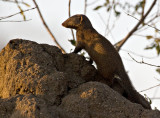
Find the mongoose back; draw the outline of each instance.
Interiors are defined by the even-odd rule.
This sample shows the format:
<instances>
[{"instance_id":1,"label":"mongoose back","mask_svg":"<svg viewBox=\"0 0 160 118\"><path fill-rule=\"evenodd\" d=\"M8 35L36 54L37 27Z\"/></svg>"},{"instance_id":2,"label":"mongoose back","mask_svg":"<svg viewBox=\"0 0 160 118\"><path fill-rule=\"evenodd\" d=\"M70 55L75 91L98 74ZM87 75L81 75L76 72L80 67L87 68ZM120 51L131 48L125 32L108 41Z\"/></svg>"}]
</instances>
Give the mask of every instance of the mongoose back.
<instances>
[{"instance_id":1,"label":"mongoose back","mask_svg":"<svg viewBox=\"0 0 160 118\"><path fill-rule=\"evenodd\" d=\"M77 39L76 43L76 47L74 51L74 53L77 53L83 49L87 51L90 56L92 60L94 60L97 66L98 71L106 80L108 85L111 87L114 85L114 76L117 75L121 79L119 85L120 83L122 88L123 87L125 93L125 97L131 101L135 103L137 103L141 104L144 108L151 109L150 104L146 101L144 97L139 94L134 88L124 68L124 66L120 57L120 56L112 44L104 37L95 30L92 25L89 19L84 15L78 14L80 15L75 15L69 18L61 24L67 28L71 28L76 30L76 35Z\"/></svg>"}]
</instances>

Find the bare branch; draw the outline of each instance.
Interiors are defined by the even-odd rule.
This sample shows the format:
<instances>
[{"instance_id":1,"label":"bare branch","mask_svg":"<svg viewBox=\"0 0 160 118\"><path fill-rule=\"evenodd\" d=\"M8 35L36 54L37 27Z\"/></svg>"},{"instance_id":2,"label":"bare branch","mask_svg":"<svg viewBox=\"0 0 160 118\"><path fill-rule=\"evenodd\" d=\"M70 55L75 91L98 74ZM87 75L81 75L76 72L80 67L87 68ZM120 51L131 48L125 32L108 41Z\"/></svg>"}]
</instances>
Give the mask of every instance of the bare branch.
<instances>
[{"instance_id":1,"label":"bare branch","mask_svg":"<svg viewBox=\"0 0 160 118\"><path fill-rule=\"evenodd\" d=\"M156 39L159 43L160 39L160 38L153 36L150 37L153 39L155 39L156 42ZM136 36L145 37L146 38L148 36L137 34L133 34Z\"/></svg>"},{"instance_id":2,"label":"bare branch","mask_svg":"<svg viewBox=\"0 0 160 118\"><path fill-rule=\"evenodd\" d=\"M118 19L117 17L114 21L114 22L110 28L109 30L108 28L108 33L106 28L106 31L107 33L105 35L111 34L113 29L115 28L116 22ZM107 25L108 25L108 24L107 23ZM114 39L114 41L115 41L115 40Z\"/></svg>"},{"instance_id":3,"label":"bare branch","mask_svg":"<svg viewBox=\"0 0 160 118\"><path fill-rule=\"evenodd\" d=\"M109 15L108 20L106 25L104 18L103 20L103 18L100 13L96 13L100 16L99 17L105 26L106 28L105 29L104 36L106 36L110 33L111 36L114 41L115 41L115 39L113 35L112 36L112 31L115 25L115 24L116 23L112 24L111 29L109 26L110 22L109 24L110 20L111 12L113 10L108 11L110 12Z\"/></svg>"},{"instance_id":4,"label":"bare branch","mask_svg":"<svg viewBox=\"0 0 160 118\"><path fill-rule=\"evenodd\" d=\"M140 23L143 23L145 19L151 11L156 3L157 1L158 0L154 0L152 4L144 16L142 17L141 18L137 24L135 26L127 35L124 39L119 42L116 46L117 51L121 50L120 49L124 44L132 35L136 30L137 32L138 27L142 24Z\"/></svg>"},{"instance_id":5,"label":"bare branch","mask_svg":"<svg viewBox=\"0 0 160 118\"><path fill-rule=\"evenodd\" d=\"M142 58L142 61L138 61L135 59L128 53L129 56L136 62L140 64L146 64L147 65L156 67L160 67L160 66L155 65L144 62Z\"/></svg>"},{"instance_id":6,"label":"bare branch","mask_svg":"<svg viewBox=\"0 0 160 118\"><path fill-rule=\"evenodd\" d=\"M160 14L156 14L155 16L150 19L150 20L145 23L147 24L152 23L152 25L157 23L158 21L159 23L159 19L154 23L153 21L154 21L158 18L159 18L160 15ZM142 25L138 28L139 32L140 32L145 30L149 28L150 27L145 27L145 29L143 25Z\"/></svg>"},{"instance_id":7,"label":"bare branch","mask_svg":"<svg viewBox=\"0 0 160 118\"><path fill-rule=\"evenodd\" d=\"M0 20L2 20L12 17L21 13L22 12L19 12L8 16L2 17L1 16ZM36 7L33 8L25 10L22 11L25 12L35 9Z\"/></svg>"},{"instance_id":8,"label":"bare branch","mask_svg":"<svg viewBox=\"0 0 160 118\"><path fill-rule=\"evenodd\" d=\"M143 92L154 88L160 86L160 84L153 86L149 88L139 91L139 92Z\"/></svg>"},{"instance_id":9,"label":"bare branch","mask_svg":"<svg viewBox=\"0 0 160 118\"><path fill-rule=\"evenodd\" d=\"M156 56L152 57L145 56L140 54L138 54L132 51L124 49L120 49L123 51L128 52L126 53L131 53L132 54L143 58L152 59L156 58Z\"/></svg>"},{"instance_id":10,"label":"bare branch","mask_svg":"<svg viewBox=\"0 0 160 118\"><path fill-rule=\"evenodd\" d=\"M70 11L71 5L71 0L69 0L69 5L68 12L70 18L71 16L71 9ZM71 28L71 31L72 35L74 41L75 39L75 38L73 30Z\"/></svg>"},{"instance_id":11,"label":"bare branch","mask_svg":"<svg viewBox=\"0 0 160 118\"><path fill-rule=\"evenodd\" d=\"M146 25L152 28L158 30L156 31L160 31L160 29L157 28L153 26L146 23L143 24ZM128 13L125 13L129 16L130 16L135 19L139 21L141 21L139 19L133 16Z\"/></svg>"},{"instance_id":12,"label":"bare branch","mask_svg":"<svg viewBox=\"0 0 160 118\"><path fill-rule=\"evenodd\" d=\"M7 0L0 0L0 1L12 3L16 3L17 5L17 2L19 3L18 4L22 4L27 6L30 7L30 5L22 1L18 1Z\"/></svg>"},{"instance_id":13,"label":"bare branch","mask_svg":"<svg viewBox=\"0 0 160 118\"><path fill-rule=\"evenodd\" d=\"M85 0L84 11L85 16L86 15L87 7L87 0Z\"/></svg>"},{"instance_id":14,"label":"bare branch","mask_svg":"<svg viewBox=\"0 0 160 118\"><path fill-rule=\"evenodd\" d=\"M30 19L26 20L14 21L8 20L4 21L0 21L1 22L26 22L31 20L33 19Z\"/></svg>"},{"instance_id":15,"label":"bare branch","mask_svg":"<svg viewBox=\"0 0 160 118\"><path fill-rule=\"evenodd\" d=\"M69 0L69 5L68 3L69 7L68 10L69 18L71 15L71 11L70 13L71 9L70 11L71 4L71 0Z\"/></svg>"},{"instance_id":16,"label":"bare branch","mask_svg":"<svg viewBox=\"0 0 160 118\"><path fill-rule=\"evenodd\" d=\"M111 33L111 30L109 30L110 18L111 18L112 8L109 12L109 17L108 18L106 27L105 32L105 36L109 34L110 31ZM108 29L108 34L107 32Z\"/></svg>"},{"instance_id":17,"label":"bare branch","mask_svg":"<svg viewBox=\"0 0 160 118\"><path fill-rule=\"evenodd\" d=\"M158 87L156 88L155 88L152 98L156 98L157 92L159 91L159 87ZM153 101L155 99L152 99L152 103ZM151 99L151 98L150 97L150 99Z\"/></svg>"},{"instance_id":18,"label":"bare branch","mask_svg":"<svg viewBox=\"0 0 160 118\"><path fill-rule=\"evenodd\" d=\"M38 5L37 4L35 0L33 0L34 3L36 7L42 22L50 35L58 47L61 49L62 53L65 53L65 51L60 45L55 38L55 37L52 33L45 21L42 15Z\"/></svg>"},{"instance_id":19,"label":"bare branch","mask_svg":"<svg viewBox=\"0 0 160 118\"><path fill-rule=\"evenodd\" d=\"M105 26L107 27L107 26L104 19L103 18L100 13L96 13L100 16L99 17Z\"/></svg>"}]
</instances>

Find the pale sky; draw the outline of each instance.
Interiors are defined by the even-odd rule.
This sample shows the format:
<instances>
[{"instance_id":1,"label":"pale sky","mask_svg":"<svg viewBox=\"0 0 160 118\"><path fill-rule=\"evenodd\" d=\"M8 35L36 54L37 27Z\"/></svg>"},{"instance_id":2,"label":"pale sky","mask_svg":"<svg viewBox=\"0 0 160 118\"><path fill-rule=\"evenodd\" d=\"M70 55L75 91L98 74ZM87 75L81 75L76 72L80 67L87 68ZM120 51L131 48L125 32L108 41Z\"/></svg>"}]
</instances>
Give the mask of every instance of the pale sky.
<instances>
[{"instance_id":1,"label":"pale sky","mask_svg":"<svg viewBox=\"0 0 160 118\"><path fill-rule=\"evenodd\" d=\"M38 43L47 43L45 44L55 45L53 41L43 25L36 10L33 10L25 13L27 19L32 19L31 21L25 22L16 23L10 22L0 22L0 50L7 44L9 40L16 38L20 38L34 41ZM72 36L70 30L65 28L61 26L61 23L68 18L68 0L36 0L44 17L46 22L58 41L65 50L69 53L71 49L75 49L68 41L68 39L72 39ZM123 60L126 69L129 73L130 78L133 84L137 91L140 91L156 85L160 83L160 75L155 71L156 67L153 67L146 65L139 64L132 60L128 54L128 53L124 51L120 51L120 54ZM110 40L112 44L114 44L126 36L129 31L134 27L137 21L131 17L126 15L124 10L124 12L120 18L115 24L115 28L112 32L113 36L106 36L106 38ZM123 49L129 50L138 54L143 55L149 57L156 57L156 50L144 51L144 48L152 42L148 41L144 38L137 36L132 36L126 43L122 48ZM108 16L105 8L103 8L98 11L92 11L95 6L103 4L105 0L100 0L96 4L92 6L88 6L87 11L87 15L91 21L94 27L100 34L104 35L106 26L105 25L99 16L98 13L102 16L105 21ZM0 1L0 17L6 16L10 15L19 11L16 4L5 2ZM72 0L71 7L71 15L78 14L84 14L84 0ZM149 98L160 98L160 87L157 87L141 93L142 95L146 94ZM151 64L160 65L160 57L152 59L143 58L144 61ZM160 110L160 99L154 99L152 104L152 108L156 107ZM22 15L18 15L6 20L23 20ZM153 34L154 30L151 29L145 32L142 32L142 35ZM135 55L131 54L136 60L140 61L143 59ZM148 0L147 7L153 2ZM32 1L27 2L34 8ZM29 8L21 5L24 10ZM113 23L115 19L111 19L111 23ZM93 0L88 0L89 4ZM134 1L129 0L132 2ZM133 2L138 1L136 0Z\"/></svg>"}]
</instances>

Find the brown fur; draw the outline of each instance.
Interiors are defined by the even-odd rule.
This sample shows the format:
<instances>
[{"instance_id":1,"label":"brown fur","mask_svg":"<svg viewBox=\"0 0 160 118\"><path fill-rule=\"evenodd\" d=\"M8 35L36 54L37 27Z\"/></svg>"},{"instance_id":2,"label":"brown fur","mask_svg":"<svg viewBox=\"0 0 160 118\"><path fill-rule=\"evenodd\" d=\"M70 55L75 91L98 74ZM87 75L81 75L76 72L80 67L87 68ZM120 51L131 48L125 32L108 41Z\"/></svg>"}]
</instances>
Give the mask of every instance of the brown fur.
<instances>
[{"instance_id":1,"label":"brown fur","mask_svg":"<svg viewBox=\"0 0 160 118\"><path fill-rule=\"evenodd\" d=\"M131 101L137 103L141 104L144 108L151 109L150 104L146 101L144 97L139 94L134 88L125 70L121 59L120 56L112 44L104 37L100 34L93 28L91 23L88 18L84 15L76 15L69 18L63 23L62 24L64 27L69 28L75 29L77 31L76 34L77 40L76 47L74 51L76 53L82 50L83 49L87 51L91 58L92 59L94 60L97 66L98 70L99 73L104 77L107 84L114 89ZM115 74L116 75L119 76L120 79L114 79ZM123 90L123 94L122 92L119 92ZM117 86L118 84L118 88Z\"/></svg>"}]
</instances>

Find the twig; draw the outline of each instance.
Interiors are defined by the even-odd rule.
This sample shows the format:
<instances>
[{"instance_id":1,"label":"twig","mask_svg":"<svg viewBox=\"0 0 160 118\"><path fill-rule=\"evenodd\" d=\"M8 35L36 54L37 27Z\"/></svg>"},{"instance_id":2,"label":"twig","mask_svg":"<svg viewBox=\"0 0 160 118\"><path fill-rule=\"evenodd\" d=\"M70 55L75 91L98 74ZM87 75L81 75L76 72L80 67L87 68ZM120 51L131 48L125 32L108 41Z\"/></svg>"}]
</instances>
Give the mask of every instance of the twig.
<instances>
[{"instance_id":1,"label":"twig","mask_svg":"<svg viewBox=\"0 0 160 118\"><path fill-rule=\"evenodd\" d=\"M112 32L113 31L110 31L110 35L112 38L114 42L114 44L116 40Z\"/></svg>"},{"instance_id":2,"label":"twig","mask_svg":"<svg viewBox=\"0 0 160 118\"><path fill-rule=\"evenodd\" d=\"M154 90L153 97L152 98L156 98L157 92L159 91L159 87L158 87ZM151 101L153 102L154 99Z\"/></svg>"},{"instance_id":3,"label":"twig","mask_svg":"<svg viewBox=\"0 0 160 118\"><path fill-rule=\"evenodd\" d=\"M103 18L100 13L96 13L100 16L99 17L105 26L107 27L107 26Z\"/></svg>"},{"instance_id":4,"label":"twig","mask_svg":"<svg viewBox=\"0 0 160 118\"><path fill-rule=\"evenodd\" d=\"M87 6L93 5L94 4L100 0L96 0L92 2L87 4Z\"/></svg>"},{"instance_id":5,"label":"twig","mask_svg":"<svg viewBox=\"0 0 160 118\"><path fill-rule=\"evenodd\" d=\"M69 6L68 10L69 18L71 15L71 9L70 11L71 4L71 0L69 0L68 6Z\"/></svg>"},{"instance_id":6,"label":"twig","mask_svg":"<svg viewBox=\"0 0 160 118\"><path fill-rule=\"evenodd\" d=\"M108 31L105 35L105 36L112 33L112 31L114 28L116 24L116 22L118 18L117 17L114 21L114 22L111 27L111 28L108 29ZM115 41L115 40L114 39L114 41Z\"/></svg>"},{"instance_id":7,"label":"twig","mask_svg":"<svg viewBox=\"0 0 160 118\"><path fill-rule=\"evenodd\" d=\"M71 16L71 9L70 11L71 4L71 0L69 0L69 5L68 12L70 18ZM75 38L73 30L71 29L72 36L74 41L75 41Z\"/></svg>"},{"instance_id":8,"label":"twig","mask_svg":"<svg viewBox=\"0 0 160 118\"><path fill-rule=\"evenodd\" d=\"M155 98L149 98L153 100L154 99L160 99L160 97L158 98L159 97Z\"/></svg>"},{"instance_id":9,"label":"twig","mask_svg":"<svg viewBox=\"0 0 160 118\"><path fill-rule=\"evenodd\" d=\"M52 33L45 21L42 15L38 5L37 4L35 0L33 0L34 3L36 7L40 17L42 21L42 22L50 35L58 47L61 49L62 53L65 53L65 51L60 45L55 38L55 37Z\"/></svg>"},{"instance_id":10,"label":"twig","mask_svg":"<svg viewBox=\"0 0 160 118\"><path fill-rule=\"evenodd\" d=\"M23 10L19 4L17 0L15 0L15 2L17 5L17 6L19 9L21 13L21 15L22 15L24 20L26 20L26 16L24 14Z\"/></svg>"},{"instance_id":11,"label":"twig","mask_svg":"<svg viewBox=\"0 0 160 118\"><path fill-rule=\"evenodd\" d=\"M15 21L8 20L6 21L0 21L1 22L24 22L32 20L33 19L29 19L27 20Z\"/></svg>"},{"instance_id":12,"label":"twig","mask_svg":"<svg viewBox=\"0 0 160 118\"><path fill-rule=\"evenodd\" d=\"M154 88L160 86L160 84L153 86L149 88L139 91L139 92L143 92Z\"/></svg>"},{"instance_id":13,"label":"twig","mask_svg":"<svg viewBox=\"0 0 160 118\"><path fill-rule=\"evenodd\" d=\"M150 20L146 22L146 24L150 24L149 23L154 21L155 19L159 17L159 14L156 13L156 16L154 13L152 16L155 15L155 16L150 19ZM138 30L139 30L143 28L145 26L141 25Z\"/></svg>"},{"instance_id":14,"label":"twig","mask_svg":"<svg viewBox=\"0 0 160 118\"><path fill-rule=\"evenodd\" d=\"M142 24L140 23L143 23L145 19L151 11L155 4L156 4L157 0L154 0L152 4L144 16L142 17L141 18L139 21L132 30L128 33L126 37L119 42L116 46L117 51L121 50L120 49L124 44L132 35L136 30L137 32L138 27Z\"/></svg>"},{"instance_id":15,"label":"twig","mask_svg":"<svg viewBox=\"0 0 160 118\"><path fill-rule=\"evenodd\" d=\"M13 1L9 0L0 0L1 1L5 2L16 3L17 5L17 2L19 3L18 4L22 4L27 6L31 6L26 3L22 1Z\"/></svg>"},{"instance_id":16,"label":"twig","mask_svg":"<svg viewBox=\"0 0 160 118\"><path fill-rule=\"evenodd\" d=\"M112 36L112 31L111 31L114 27L114 23L110 29L109 27L109 23L110 15L109 13L108 23L106 24L104 19L103 18L100 13L96 13L100 16L99 17L105 26L106 27L105 30L104 36L106 36L106 34L108 35L110 33L111 36L114 41L115 41L115 39L113 35ZM105 32L107 32L107 31L108 28L108 33ZM111 12L110 11L110 13L111 13Z\"/></svg>"},{"instance_id":17,"label":"twig","mask_svg":"<svg viewBox=\"0 0 160 118\"><path fill-rule=\"evenodd\" d=\"M154 41L158 40L159 42L160 38L157 37L159 36L155 37L157 36L152 36L151 38L156 40ZM146 38L148 36L137 34L133 34L136 36L145 37Z\"/></svg>"},{"instance_id":18,"label":"twig","mask_svg":"<svg viewBox=\"0 0 160 118\"><path fill-rule=\"evenodd\" d=\"M156 58L156 56L152 57L148 57L143 55L138 54L129 50L124 49L120 49L123 51L134 54L135 55L143 58L152 59Z\"/></svg>"},{"instance_id":19,"label":"twig","mask_svg":"<svg viewBox=\"0 0 160 118\"><path fill-rule=\"evenodd\" d=\"M105 32L105 36L109 34L110 31L109 30L110 18L111 18L112 8L109 12L109 17L108 18L106 27ZM107 30L108 28L108 32L107 34Z\"/></svg>"},{"instance_id":20,"label":"twig","mask_svg":"<svg viewBox=\"0 0 160 118\"><path fill-rule=\"evenodd\" d=\"M84 8L84 13L86 16L87 6L87 0L85 0L85 1L84 5L85 3Z\"/></svg>"},{"instance_id":21,"label":"twig","mask_svg":"<svg viewBox=\"0 0 160 118\"><path fill-rule=\"evenodd\" d=\"M105 30L105 36L107 36L107 35L112 33L112 31L114 28L116 24L116 21L120 18L118 17L114 20L114 24L113 22L111 28L109 24L110 24L110 23L112 11L113 10L112 5L110 9L112 10L109 10L109 16L107 17L109 17L107 21L107 26ZM115 4L113 0L112 3L113 6ZM108 28L108 33L107 31ZM112 37L113 39L113 36ZM114 40L115 42L115 39Z\"/></svg>"},{"instance_id":22,"label":"twig","mask_svg":"<svg viewBox=\"0 0 160 118\"><path fill-rule=\"evenodd\" d=\"M156 31L160 31L160 29L157 28L153 26L146 23L143 24L146 25L152 28L158 30ZM139 19L133 16L128 13L125 13L129 16L130 16L135 19L139 21L141 21Z\"/></svg>"},{"instance_id":23,"label":"twig","mask_svg":"<svg viewBox=\"0 0 160 118\"><path fill-rule=\"evenodd\" d=\"M155 77L154 77L156 80L160 82L160 79L159 79Z\"/></svg>"},{"instance_id":24,"label":"twig","mask_svg":"<svg viewBox=\"0 0 160 118\"><path fill-rule=\"evenodd\" d=\"M2 17L1 16L0 20L6 19L12 17L21 13L22 12L18 12L16 13L8 16ZM25 10L22 11L25 12L35 9L36 7L33 8Z\"/></svg>"},{"instance_id":25,"label":"twig","mask_svg":"<svg viewBox=\"0 0 160 118\"><path fill-rule=\"evenodd\" d=\"M146 4L146 0L143 0L142 9L142 13L141 14L143 18L145 6Z\"/></svg>"},{"instance_id":26,"label":"twig","mask_svg":"<svg viewBox=\"0 0 160 118\"><path fill-rule=\"evenodd\" d=\"M138 61L135 59L128 53L129 56L136 62L140 64L146 64L147 65L156 67L160 67L160 66L155 65L144 62L142 58L142 61Z\"/></svg>"}]
</instances>

